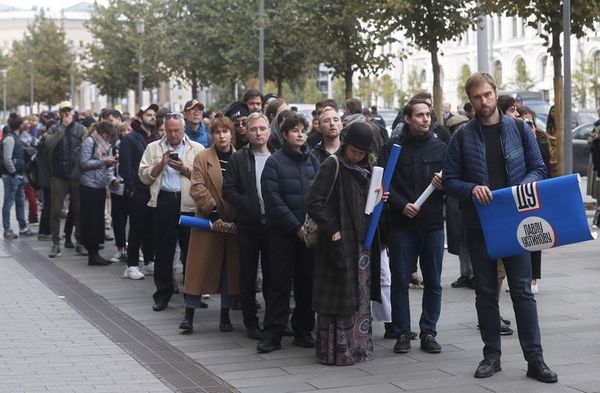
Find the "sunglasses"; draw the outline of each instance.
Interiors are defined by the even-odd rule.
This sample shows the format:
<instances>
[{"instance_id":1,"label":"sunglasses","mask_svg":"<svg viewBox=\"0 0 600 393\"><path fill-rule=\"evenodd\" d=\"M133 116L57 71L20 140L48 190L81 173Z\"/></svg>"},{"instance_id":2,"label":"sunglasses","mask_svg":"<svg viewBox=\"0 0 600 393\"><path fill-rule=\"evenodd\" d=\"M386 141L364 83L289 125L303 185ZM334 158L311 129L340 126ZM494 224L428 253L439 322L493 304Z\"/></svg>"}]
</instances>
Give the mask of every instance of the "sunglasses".
<instances>
[{"instance_id":1,"label":"sunglasses","mask_svg":"<svg viewBox=\"0 0 600 393\"><path fill-rule=\"evenodd\" d=\"M178 120L183 119L183 115L180 113L168 113L164 115L164 118L165 120L174 119Z\"/></svg>"}]
</instances>

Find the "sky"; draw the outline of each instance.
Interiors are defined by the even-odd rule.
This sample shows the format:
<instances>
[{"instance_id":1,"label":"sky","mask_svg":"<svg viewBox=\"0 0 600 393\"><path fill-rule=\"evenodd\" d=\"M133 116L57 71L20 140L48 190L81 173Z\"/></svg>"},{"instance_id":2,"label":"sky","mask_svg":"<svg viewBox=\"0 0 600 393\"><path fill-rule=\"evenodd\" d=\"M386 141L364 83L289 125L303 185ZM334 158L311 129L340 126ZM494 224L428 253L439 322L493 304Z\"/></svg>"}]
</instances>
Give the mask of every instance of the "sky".
<instances>
[{"instance_id":1,"label":"sky","mask_svg":"<svg viewBox=\"0 0 600 393\"><path fill-rule=\"evenodd\" d=\"M79 3L84 0L4 0L0 0L0 4L9 5L24 9L30 9L34 4L38 7L49 8L53 10L59 11L60 9L67 8L71 6ZM105 0L99 0L98 2L101 4L105 4L108 2ZM93 0L86 0L88 2L93 3Z\"/></svg>"}]
</instances>

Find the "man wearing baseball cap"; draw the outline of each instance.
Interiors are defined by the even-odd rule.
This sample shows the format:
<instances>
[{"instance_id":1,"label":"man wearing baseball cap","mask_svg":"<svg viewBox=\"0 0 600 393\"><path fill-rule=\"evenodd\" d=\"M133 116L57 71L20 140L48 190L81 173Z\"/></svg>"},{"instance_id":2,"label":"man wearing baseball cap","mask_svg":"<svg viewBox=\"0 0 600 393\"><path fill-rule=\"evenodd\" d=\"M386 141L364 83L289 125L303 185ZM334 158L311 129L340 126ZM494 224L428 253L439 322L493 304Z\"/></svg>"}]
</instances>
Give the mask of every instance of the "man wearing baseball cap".
<instances>
[{"instance_id":1,"label":"man wearing baseball cap","mask_svg":"<svg viewBox=\"0 0 600 393\"><path fill-rule=\"evenodd\" d=\"M249 143L246 134L246 121L250 113L248 105L244 102L240 101L236 101L230 105L229 109L225 112L225 116L229 117L232 121L234 125L235 133L235 140L234 144L237 151L242 148Z\"/></svg>"},{"instance_id":2,"label":"man wearing baseball cap","mask_svg":"<svg viewBox=\"0 0 600 393\"><path fill-rule=\"evenodd\" d=\"M128 266L124 273L124 277L131 279L143 279L145 274L153 274L154 267L153 262L154 257L152 215L153 210L147 206L150 196L149 187L140 181L138 170L142 156L148 144L159 139L158 134L155 129L156 113L159 109L158 105L152 104L139 109L135 120L131 124L132 131L121 140L119 155L119 173L125 184L125 195L129 198L130 218L130 224L128 236L127 259ZM139 251L141 245L144 256L144 267L140 270L138 266L139 262Z\"/></svg>"},{"instance_id":3,"label":"man wearing baseball cap","mask_svg":"<svg viewBox=\"0 0 600 393\"><path fill-rule=\"evenodd\" d=\"M198 101L193 99L186 102L183 109L183 114L185 122L185 134L192 140L203 145L205 148L209 148L212 142L206 128L206 126L202 120L203 116L204 105Z\"/></svg>"},{"instance_id":4,"label":"man wearing baseball cap","mask_svg":"<svg viewBox=\"0 0 600 393\"><path fill-rule=\"evenodd\" d=\"M80 147L86 128L74 120L73 105L68 101L64 101L59 104L59 121L48 129L45 146L49 166L50 178L50 196L51 202L50 223L53 245L50 252L49 257L54 258L61 255L60 242L60 216L66 194L70 194L70 205L73 210L75 225L76 240L79 244L80 221L79 200L79 190L80 172L79 153ZM75 248L76 252L81 255L87 255L83 247L77 243Z\"/></svg>"}]
</instances>

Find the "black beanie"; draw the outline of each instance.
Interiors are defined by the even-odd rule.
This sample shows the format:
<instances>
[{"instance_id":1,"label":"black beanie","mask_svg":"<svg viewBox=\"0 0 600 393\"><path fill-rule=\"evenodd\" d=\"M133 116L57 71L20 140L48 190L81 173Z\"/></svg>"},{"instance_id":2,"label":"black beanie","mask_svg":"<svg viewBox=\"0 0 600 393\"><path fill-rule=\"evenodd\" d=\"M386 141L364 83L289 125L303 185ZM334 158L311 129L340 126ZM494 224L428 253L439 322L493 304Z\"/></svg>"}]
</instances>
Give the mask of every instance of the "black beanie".
<instances>
[{"instance_id":1,"label":"black beanie","mask_svg":"<svg viewBox=\"0 0 600 393\"><path fill-rule=\"evenodd\" d=\"M370 126L366 122L360 121L355 121L348 126L346 131L345 136L344 142L366 152L370 151L373 143L373 132Z\"/></svg>"},{"instance_id":2,"label":"black beanie","mask_svg":"<svg viewBox=\"0 0 600 393\"><path fill-rule=\"evenodd\" d=\"M239 101L235 101L237 102L232 103L226 113L225 111L225 116L229 117L232 121L234 121L239 117L245 117L249 116L250 112L247 104L243 102Z\"/></svg>"}]
</instances>

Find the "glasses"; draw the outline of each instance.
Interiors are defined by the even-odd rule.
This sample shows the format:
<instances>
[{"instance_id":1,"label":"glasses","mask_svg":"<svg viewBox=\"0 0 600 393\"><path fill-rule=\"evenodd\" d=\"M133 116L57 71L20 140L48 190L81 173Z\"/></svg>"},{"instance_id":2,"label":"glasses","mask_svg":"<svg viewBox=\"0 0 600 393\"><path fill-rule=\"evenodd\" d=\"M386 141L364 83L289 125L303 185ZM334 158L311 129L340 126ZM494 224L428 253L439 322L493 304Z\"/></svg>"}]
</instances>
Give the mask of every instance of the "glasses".
<instances>
[{"instance_id":1,"label":"glasses","mask_svg":"<svg viewBox=\"0 0 600 393\"><path fill-rule=\"evenodd\" d=\"M181 113L168 113L164 115L164 119L166 120L173 119L179 120L184 118L183 117Z\"/></svg>"},{"instance_id":2,"label":"glasses","mask_svg":"<svg viewBox=\"0 0 600 393\"><path fill-rule=\"evenodd\" d=\"M244 128L247 124L247 119L243 120L241 120L237 121L239 120L234 121L234 124L238 126L244 126Z\"/></svg>"},{"instance_id":3,"label":"glasses","mask_svg":"<svg viewBox=\"0 0 600 393\"><path fill-rule=\"evenodd\" d=\"M201 114L204 112L201 110L193 109L195 110L187 110L186 113L195 114Z\"/></svg>"}]
</instances>

